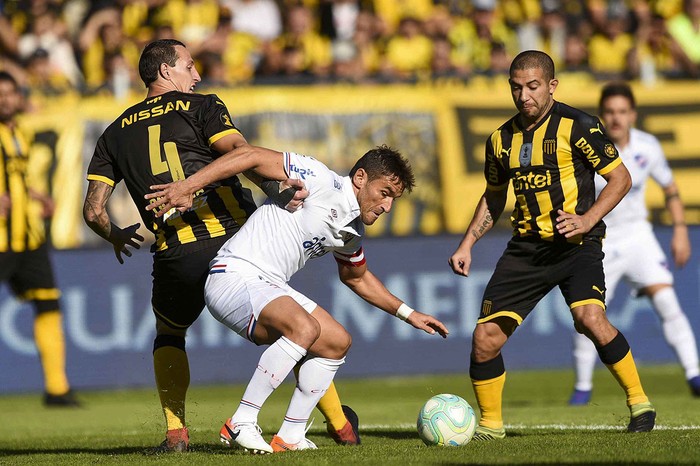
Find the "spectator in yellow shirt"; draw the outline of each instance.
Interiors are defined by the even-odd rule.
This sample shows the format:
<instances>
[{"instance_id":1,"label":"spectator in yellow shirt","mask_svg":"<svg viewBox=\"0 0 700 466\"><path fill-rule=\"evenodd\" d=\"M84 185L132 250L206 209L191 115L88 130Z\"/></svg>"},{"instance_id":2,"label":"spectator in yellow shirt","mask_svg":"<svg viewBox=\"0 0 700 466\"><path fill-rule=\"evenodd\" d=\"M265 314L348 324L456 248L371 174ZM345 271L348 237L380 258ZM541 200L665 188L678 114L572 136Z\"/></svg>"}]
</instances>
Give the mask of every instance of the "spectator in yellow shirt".
<instances>
[{"instance_id":1,"label":"spectator in yellow shirt","mask_svg":"<svg viewBox=\"0 0 700 466\"><path fill-rule=\"evenodd\" d=\"M104 85L107 79L107 71L109 67L108 58L118 55L122 56L130 68L136 69L138 65L139 51L137 46L124 35L122 27L122 17L119 10L115 8L108 8L97 11L90 17L81 31L78 42L79 49L82 53L82 66L86 85L89 90L94 90Z\"/></svg>"},{"instance_id":2,"label":"spectator in yellow shirt","mask_svg":"<svg viewBox=\"0 0 700 466\"><path fill-rule=\"evenodd\" d=\"M220 6L218 0L167 0L164 5L159 9L154 21L156 25L165 24L172 26L174 34L180 40L184 40L191 47L199 44L205 40L209 35L215 31L219 21L219 16Z\"/></svg>"},{"instance_id":3,"label":"spectator in yellow shirt","mask_svg":"<svg viewBox=\"0 0 700 466\"><path fill-rule=\"evenodd\" d=\"M379 71L381 64L381 55L378 44L381 31L380 30L379 19L372 13L368 11L360 11L356 20L355 31L352 40L360 56L362 66L366 71L367 75L374 75Z\"/></svg>"},{"instance_id":4,"label":"spectator in yellow shirt","mask_svg":"<svg viewBox=\"0 0 700 466\"><path fill-rule=\"evenodd\" d=\"M320 35L314 28L314 18L311 10L303 5L297 5L290 8L287 15L286 30L273 44L277 51L271 53L279 53L285 50L299 50L301 54L301 70L319 76L329 75L332 58L330 41Z\"/></svg>"},{"instance_id":5,"label":"spectator in yellow shirt","mask_svg":"<svg viewBox=\"0 0 700 466\"><path fill-rule=\"evenodd\" d=\"M589 60L590 70L600 79L623 79L627 66L627 58L634 45L634 37L628 33L628 10L610 10L607 19L602 27L596 31L588 42Z\"/></svg>"},{"instance_id":6,"label":"spectator in yellow shirt","mask_svg":"<svg viewBox=\"0 0 700 466\"><path fill-rule=\"evenodd\" d=\"M391 79L405 80L415 78L430 72L433 45L431 40L422 33L421 24L416 18L405 18L400 21L397 34L388 41L382 66L382 74Z\"/></svg>"},{"instance_id":7,"label":"spectator in yellow shirt","mask_svg":"<svg viewBox=\"0 0 700 466\"><path fill-rule=\"evenodd\" d=\"M390 35L395 33L401 22L404 18L413 18L422 21L428 20L433 11L433 1L429 0L373 0L374 11L381 20L386 29L386 34Z\"/></svg>"},{"instance_id":8,"label":"spectator in yellow shirt","mask_svg":"<svg viewBox=\"0 0 700 466\"><path fill-rule=\"evenodd\" d=\"M635 45L628 58L629 78L642 78L642 80L654 80L659 77L679 78L698 75L698 66L693 64L676 41L668 32L664 18L659 16L653 16L647 24L641 25L637 31Z\"/></svg>"},{"instance_id":9,"label":"spectator in yellow shirt","mask_svg":"<svg viewBox=\"0 0 700 466\"><path fill-rule=\"evenodd\" d=\"M222 80L222 83L234 84L248 82L252 79L262 51L262 42L258 37L247 32L239 31L234 28L235 23L232 19L232 13L227 7L222 7L219 16L219 22L216 30L197 46L190 46L191 53L203 66L203 79L209 81L209 86L214 81ZM217 77L207 75L208 72L215 72L223 74Z\"/></svg>"},{"instance_id":10,"label":"spectator in yellow shirt","mask_svg":"<svg viewBox=\"0 0 700 466\"><path fill-rule=\"evenodd\" d=\"M684 6L683 13L676 15L668 21L668 29L671 36L677 41L684 53L695 66L700 66L700 0L684 0Z\"/></svg>"},{"instance_id":11,"label":"spectator in yellow shirt","mask_svg":"<svg viewBox=\"0 0 700 466\"><path fill-rule=\"evenodd\" d=\"M42 99L48 97L53 97L71 92L75 90L72 84L68 80L65 75L55 68L50 61L48 53L43 49L38 49L25 61L26 81L26 85L30 90L33 104L37 105L37 98Z\"/></svg>"},{"instance_id":12,"label":"spectator in yellow shirt","mask_svg":"<svg viewBox=\"0 0 700 466\"><path fill-rule=\"evenodd\" d=\"M501 44L505 49L506 56L514 56L518 51L518 42L514 31L508 27L500 17L495 0L475 0L470 19L460 22L455 30L451 31L450 37L462 60L468 60L463 66L468 66L476 73L490 73L491 67L492 49L494 44Z\"/></svg>"}]
</instances>

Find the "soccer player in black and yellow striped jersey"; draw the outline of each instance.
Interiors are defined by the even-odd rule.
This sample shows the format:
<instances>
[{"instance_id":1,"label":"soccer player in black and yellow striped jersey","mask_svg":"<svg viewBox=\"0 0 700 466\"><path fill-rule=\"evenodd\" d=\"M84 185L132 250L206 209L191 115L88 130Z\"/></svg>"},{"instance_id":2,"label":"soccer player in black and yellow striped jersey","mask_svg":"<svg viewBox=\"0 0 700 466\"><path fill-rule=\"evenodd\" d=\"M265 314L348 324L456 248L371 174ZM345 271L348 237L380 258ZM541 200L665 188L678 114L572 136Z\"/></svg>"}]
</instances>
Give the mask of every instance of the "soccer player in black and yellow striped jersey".
<instances>
[{"instance_id":1,"label":"soccer player in black and yellow striped jersey","mask_svg":"<svg viewBox=\"0 0 700 466\"><path fill-rule=\"evenodd\" d=\"M575 328L593 341L602 360L625 391L630 414L629 432L645 432L653 429L656 413L643 390L629 345L623 336L606 318L602 244L605 228L602 219L630 189L631 179L614 146L597 118L554 100L553 95L558 83L551 58L541 51L525 51L515 57L510 68L510 89L518 113L492 134L486 144L485 174L487 185L464 237L449 262L454 272L466 276L470 270L472 247L493 226L505 207L509 182L513 185L516 201L511 218L513 234L484 292L481 311L472 339L470 374L481 416L474 439L488 440L506 437L501 410L506 373L501 349L516 328L548 292L558 286L570 308ZM594 173L600 174L608 183L596 200L594 182Z\"/></svg>"},{"instance_id":2,"label":"soccer player in black and yellow striped jersey","mask_svg":"<svg viewBox=\"0 0 700 466\"><path fill-rule=\"evenodd\" d=\"M53 214L53 202L50 197L29 187L28 178L29 150L31 141L18 126L16 118L22 107L22 98L16 80L8 72L0 72L0 175L0 281L7 281L14 295L21 299L32 301L35 310L34 327L34 338L43 368L45 389L44 402L47 406L63 406L74 407L80 405L70 388L65 369L65 341L62 323L62 315L59 304L60 292L56 286L49 256L43 220Z\"/></svg>"},{"instance_id":3,"label":"soccer player in black and yellow striped jersey","mask_svg":"<svg viewBox=\"0 0 700 466\"><path fill-rule=\"evenodd\" d=\"M187 451L190 437L185 422L185 401L190 375L185 346L185 333L204 308L204 285L209 269L209 263L229 237L235 234L256 208L250 191L242 187L236 175L214 183L195 193L191 209L169 209L157 216L147 207L150 202L145 199L152 186L184 179L229 151L248 144L234 124L226 106L216 95L201 95L193 92L200 78L189 51L177 40L166 39L152 42L145 47L139 62L139 73L148 90L146 98L128 109L109 126L98 140L87 174L89 182L83 212L88 226L113 245L117 260L123 264L123 255L131 256L130 247L137 248L143 239L137 232L139 223L122 229L111 222L106 206L116 184L123 180L147 228L155 234L153 269L152 307L157 320L153 354L156 383L167 426L166 438L161 446L164 451ZM319 406L329 422L331 436L339 443L360 443L355 428L347 428L349 422L333 387ZM245 174L255 181L262 182L254 173ZM278 184L274 182L274 192L279 193Z\"/></svg>"}]
</instances>

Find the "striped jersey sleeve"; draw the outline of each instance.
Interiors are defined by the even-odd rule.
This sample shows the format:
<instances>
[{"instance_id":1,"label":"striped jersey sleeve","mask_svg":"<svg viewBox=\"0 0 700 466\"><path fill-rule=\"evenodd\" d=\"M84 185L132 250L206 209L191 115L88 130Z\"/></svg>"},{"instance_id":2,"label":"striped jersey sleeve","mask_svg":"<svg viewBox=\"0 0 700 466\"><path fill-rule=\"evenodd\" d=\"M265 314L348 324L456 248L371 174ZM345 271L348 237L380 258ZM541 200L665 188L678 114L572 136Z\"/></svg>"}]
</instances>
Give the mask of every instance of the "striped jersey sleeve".
<instances>
[{"instance_id":1,"label":"striped jersey sleeve","mask_svg":"<svg viewBox=\"0 0 700 466\"><path fill-rule=\"evenodd\" d=\"M359 267L366 264L366 261L363 248L361 246L356 252L349 254L343 253L338 251L334 251L333 253L336 261L341 264L348 267Z\"/></svg>"}]
</instances>

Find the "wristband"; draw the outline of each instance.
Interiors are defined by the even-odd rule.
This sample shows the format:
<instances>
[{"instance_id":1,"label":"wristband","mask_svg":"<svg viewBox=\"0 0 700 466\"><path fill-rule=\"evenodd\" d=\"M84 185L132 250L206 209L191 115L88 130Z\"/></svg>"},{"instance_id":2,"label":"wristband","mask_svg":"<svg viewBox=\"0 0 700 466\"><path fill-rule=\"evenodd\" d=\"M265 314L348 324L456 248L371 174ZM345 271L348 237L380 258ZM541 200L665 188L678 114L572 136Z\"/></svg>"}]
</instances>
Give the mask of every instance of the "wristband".
<instances>
[{"instance_id":1,"label":"wristband","mask_svg":"<svg viewBox=\"0 0 700 466\"><path fill-rule=\"evenodd\" d=\"M402 321L406 321L410 315L414 312L414 309L413 309L403 302L399 307L395 314L397 318L401 319Z\"/></svg>"}]
</instances>

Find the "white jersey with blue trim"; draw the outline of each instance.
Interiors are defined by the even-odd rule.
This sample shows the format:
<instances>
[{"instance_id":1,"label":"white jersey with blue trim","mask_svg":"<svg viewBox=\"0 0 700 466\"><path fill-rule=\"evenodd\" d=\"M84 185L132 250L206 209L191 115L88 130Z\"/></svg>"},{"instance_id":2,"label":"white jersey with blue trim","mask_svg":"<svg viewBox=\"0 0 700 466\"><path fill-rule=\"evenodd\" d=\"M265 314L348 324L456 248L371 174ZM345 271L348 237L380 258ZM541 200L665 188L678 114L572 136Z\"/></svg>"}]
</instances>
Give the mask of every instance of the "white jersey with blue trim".
<instances>
[{"instance_id":1,"label":"white jersey with blue trim","mask_svg":"<svg viewBox=\"0 0 700 466\"><path fill-rule=\"evenodd\" d=\"M362 254L361 239L364 232L364 225L360 218L360 210L350 177L342 177L314 158L294 153L284 152L284 167L288 177L303 180L309 193L301 209L293 213L272 204L269 200L259 207L237 233L224 244L211 264L214 270L232 271L239 267L256 267L267 280L284 284L312 258L332 252L340 259L347 260L348 256L356 258Z\"/></svg>"},{"instance_id":2,"label":"white jersey with blue trim","mask_svg":"<svg viewBox=\"0 0 700 466\"><path fill-rule=\"evenodd\" d=\"M617 147L623 162L631 175L632 183L631 189L614 209L603 218L607 228L607 237L611 238L620 234L626 234L637 227L640 222L644 223L648 222L648 212L645 199L646 183L650 177L662 187L666 187L672 183L674 177L658 140L655 136L632 127L628 145L623 148ZM607 182L601 177L596 175L596 197L605 186Z\"/></svg>"}]
</instances>

